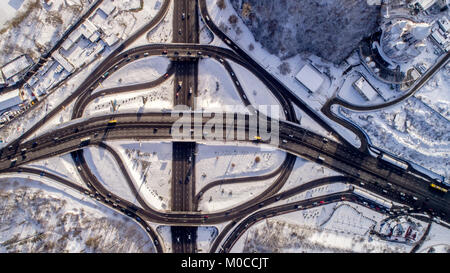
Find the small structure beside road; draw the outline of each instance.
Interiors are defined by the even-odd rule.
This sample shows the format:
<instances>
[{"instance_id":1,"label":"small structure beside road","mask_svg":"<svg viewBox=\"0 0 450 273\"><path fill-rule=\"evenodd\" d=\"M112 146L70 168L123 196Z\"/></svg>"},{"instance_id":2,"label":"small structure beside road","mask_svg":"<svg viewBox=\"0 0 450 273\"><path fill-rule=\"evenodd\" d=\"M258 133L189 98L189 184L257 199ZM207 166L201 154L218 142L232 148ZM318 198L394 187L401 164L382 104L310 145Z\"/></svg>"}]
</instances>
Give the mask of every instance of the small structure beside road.
<instances>
[{"instance_id":1,"label":"small structure beside road","mask_svg":"<svg viewBox=\"0 0 450 273\"><path fill-rule=\"evenodd\" d=\"M307 63L300 70L295 77L301 84L307 88L309 92L313 93L319 90L321 86L325 80L322 74L316 68L311 65Z\"/></svg>"},{"instance_id":2,"label":"small structure beside road","mask_svg":"<svg viewBox=\"0 0 450 273\"><path fill-rule=\"evenodd\" d=\"M376 91L376 90L367 80L364 76L361 76L360 78L353 83L353 87L358 91L365 100L370 101L374 100L378 94Z\"/></svg>"}]
</instances>

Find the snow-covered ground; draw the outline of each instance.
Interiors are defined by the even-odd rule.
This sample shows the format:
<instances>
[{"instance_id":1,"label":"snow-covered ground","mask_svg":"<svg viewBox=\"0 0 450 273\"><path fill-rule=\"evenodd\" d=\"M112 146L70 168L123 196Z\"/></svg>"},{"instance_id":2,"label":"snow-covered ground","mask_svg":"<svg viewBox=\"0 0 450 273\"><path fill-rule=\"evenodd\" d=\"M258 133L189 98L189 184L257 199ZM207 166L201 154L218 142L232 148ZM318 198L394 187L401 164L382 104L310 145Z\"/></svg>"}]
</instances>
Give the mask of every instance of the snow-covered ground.
<instances>
[{"instance_id":1,"label":"snow-covered ground","mask_svg":"<svg viewBox=\"0 0 450 273\"><path fill-rule=\"evenodd\" d=\"M255 224L246 231L233 248L231 252L293 252L297 253L304 252L409 252L412 247L408 245L401 244L384 241L374 236L369 235L368 232L375 224L383 219L383 215L361 206L345 202L340 202L306 210L293 212L270 218Z\"/></svg>"},{"instance_id":2,"label":"snow-covered ground","mask_svg":"<svg viewBox=\"0 0 450 273\"><path fill-rule=\"evenodd\" d=\"M50 183L43 183L30 178L8 177L2 177L0 184L0 221L2 225L0 232L0 252L147 252L155 252L153 244L143 228L129 218L112 210L89 198L72 190L55 187Z\"/></svg>"},{"instance_id":3,"label":"snow-covered ground","mask_svg":"<svg viewBox=\"0 0 450 273\"><path fill-rule=\"evenodd\" d=\"M426 85L421 88L414 96L419 99L438 113L450 121L450 62L446 66L439 71L428 81Z\"/></svg>"},{"instance_id":4,"label":"snow-covered ground","mask_svg":"<svg viewBox=\"0 0 450 273\"><path fill-rule=\"evenodd\" d=\"M325 129L321 126L297 106L293 106L295 111L301 127L311 131L320 135L331 139L335 141L338 141L329 131ZM353 142L357 142L356 140Z\"/></svg>"},{"instance_id":5,"label":"snow-covered ground","mask_svg":"<svg viewBox=\"0 0 450 273\"><path fill-rule=\"evenodd\" d=\"M233 178L258 176L270 173L278 168L284 161L286 156L285 152L279 150L265 151L259 147L236 143L236 145L203 144L199 144L196 157L195 172L197 177L196 182L196 191L197 193L206 185L214 181Z\"/></svg>"},{"instance_id":6,"label":"snow-covered ground","mask_svg":"<svg viewBox=\"0 0 450 273\"><path fill-rule=\"evenodd\" d=\"M169 59L165 57L155 56L145 57L126 65L108 76L108 78L102 82L101 86L95 92L101 91L101 89L131 85L139 83L143 83L152 81L160 77L165 74L167 70L170 63Z\"/></svg>"},{"instance_id":7,"label":"snow-covered ground","mask_svg":"<svg viewBox=\"0 0 450 273\"><path fill-rule=\"evenodd\" d=\"M162 239L163 242L161 243L164 245L165 253L171 253L172 251L172 239L171 226L159 225L156 228L156 230L159 235Z\"/></svg>"},{"instance_id":8,"label":"snow-covered ground","mask_svg":"<svg viewBox=\"0 0 450 273\"><path fill-rule=\"evenodd\" d=\"M108 144L116 150L127 168L129 173L141 195L150 206L159 210L170 210L171 206L171 186L172 164L172 143L168 142L156 142L144 141L140 142L120 141L108 141Z\"/></svg>"},{"instance_id":9,"label":"snow-covered ground","mask_svg":"<svg viewBox=\"0 0 450 273\"><path fill-rule=\"evenodd\" d=\"M283 203L286 204L303 200L305 200L317 197L334 193L347 191L349 189L349 185L348 185L344 183L331 183L333 184L328 184L313 188L304 192L302 192L289 198L279 201L279 203Z\"/></svg>"},{"instance_id":10,"label":"snow-covered ground","mask_svg":"<svg viewBox=\"0 0 450 273\"><path fill-rule=\"evenodd\" d=\"M261 112L266 115L279 119L285 119L285 114L282 107L280 103L272 93L269 88L260 81L256 76L246 69L236 63L229 61L229 63L237 77L243 89L251 104L257 108L258 106L262 105L267 106L268 114L265 108L261 108ZM279 110L277 116L272 116L271 112L278 108Z\"/></svg>"},{"instance_id":11,"label":"snow-covered ground","mask_svg":"<svg viewBox=\"0 0 450 273\"><path fill-rule=\"evenodd\" d=\"M214 212L223 211L231 208L243 203L247 202L256 197L269 187L273 182L277 179L278 175L270 179L261 180L254 182L250 182L231 184L226 184L217 186L212 188L204 193L199 201L198 209L203 212Z\"/></svg>"},{"instance_id":12,"label":"snow-covered ground","mask_svg":"<svg viewBox=\"0 0 450 273\"><path fill-rule=\"evenodd\" d=\"M82 180L78 172L75 167L74 163L70 154L67 154L59 156L37 161L25 165L25 166L51 173L87 188L85 183Z\"/></svg>"},{"instance_id":13,"label":"snow-covered ground","mask_svg":"<svg viewBox=\"0 0 450 273\"><path fill-rule=\"evenodd\" d=\"M433 222L429 233L427 237L424 241L418 252L432 252L445 253L449 253L450 247L450 230L441 225Z\"/></svg>"},{"instance_id":14,"label":"snow-covered ground","mask_svg":"<svg viewBox=\"0 0 450 273\"><path fill-rule=\"evenodd\" d=\"M15 1L4 1L0 3L0 28L4 27L6 22L14 17L19 11L22 6L24 1L22 0L17 0Z\"/></svg>"},{"instance_id":15,"label":"snow-covered ground","mask_svg":"<svg viewBox=\"0 0 450 273\"><path fill-rule=\"evenodd\" d=\"M12 0L10 1L1 1L0 32L0 64L3 64L12 59L24 53L28 54L35 60L44 52L57 42L63 32L79 18L82 14L86 12L90 5L87 0L70 1L58 0L54 0L52 6L42 5L40 0ZM7 19L10 23L14 22L14 24L8 24Z\"/></svg>"},{"instance_id":16,"label":"snow-covered ground","mask_svg":"<svg viewBox=\"0 0 450 273\"><path fill-rule=\"evenodd\" d=\"M133 203L137 206L141 206L134 195L120 169L118 164L113 157L109 152L102 148L96 147L88 147L83 149L86 162L89 167L91 171L103 186L109 191L115 194L128 201Z\"/></svg>"},{"instance_id":17,"label":"snow-covered ground","mask_svg":"<svg viewBox=\"0 0 450 273\"><path fill-rule=\"evenodd\" d=\"M209 29L203 21L203 20L200 13L199 16L199 40L200 44L208 44L212 43L215 38L215 36Z\"/></svg>"},{"instance_id":18,"label":"snow-covered ground","mask_svg":"<svg viewBox=\"0 0 450 273\"><path fill-rule=\"evenodd\" d=\"M152 43L169 43L172 41L173 23L172 24L173 18L173 0L171 2L166 15L158 25L144 35L140 37L128 47L131 48ZM159 5L162 5L162 0L159 0ZM147 0L150 1L155 1L153 0Z\"/></svg>"},{"instance_id":19,"label":"snow-covered ground","mask_svg":"<svg viewBox=\"0 0 450 273\"><path fill-rule=\"evenodd\" d=\"M214 226L199 226L197 230L197 251L200 253L208 253L211 247L212 243L217 236L218 234L218 229Z\"/></svg>"},{"instance_id":20,"label":"snow-covered ground","mask_svg":"<svg viewBox=\"0 0 450 273\"><path fill-rule=\"evenodd\" d=\"M152 111L157 111L163 109L170 109L173 105L173 91L174 77L172 76L163 83L153 88L116 94L107 95L99 97L88 104L83 115L87 116L102 115L109 114L113 112L118 113L125 113L135 112L140 113ZM116 111L112 111L114 107Z\"/></svg>"},{"instance_id":21,"label":"snow-covered ground","mask_svg":"<svg viewBox=\"0 0 450 273\"><path fill-rule=\"evenodd\" d=\"M197 109L203 109L208 112L209 111L238 112L242 112L244 106L234 85L228 73L222 65L216 60L209 58L205 58L199 60L198 77L198 96L195 104Z\"/></svg>"},{"instance_id":22,"label":"snow-covered ground","mask_svg":"<svg viewBox=\"0 0 450 273\"><path fill-rule=\"evenodd\" d=\"M283 187L281 188L280 192L282 192L301 185L316 179L333 176L339 175L341 174L337 172L317 163L304 159L298 156L297 158L290 176Z\"/></svg>"},{"instance_id":23,"label":"snow-covered ground","mask_svg":"<svg viewBox=\"0 0 450 273\"><path fill-rule=\"evenodd\" d=\"M369 136L373 144L400 157L411 161L423 167L446 177L449 179L450 175L449 169L450 163L447 159L450 157L450 125L449 121L427 107L418 99L412 97L403 102L382 110L371 112L356 112L345 109L342 109L341 113L360 126Z\"/></svg>"}]
</instances>

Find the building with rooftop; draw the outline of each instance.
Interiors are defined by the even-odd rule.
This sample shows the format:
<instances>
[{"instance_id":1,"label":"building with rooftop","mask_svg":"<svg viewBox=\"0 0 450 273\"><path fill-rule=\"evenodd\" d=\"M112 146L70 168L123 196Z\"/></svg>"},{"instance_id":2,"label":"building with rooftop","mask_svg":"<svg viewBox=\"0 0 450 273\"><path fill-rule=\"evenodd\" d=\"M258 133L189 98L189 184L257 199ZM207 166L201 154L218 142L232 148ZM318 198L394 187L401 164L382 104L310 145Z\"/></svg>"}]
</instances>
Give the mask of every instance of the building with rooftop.
<instances>
[{"instance_id":1,"label":"building with rooftop","mask_svg":"<svg viewBox=\"0 0 450 273\"><path fill-rule=\"evenodd\" d=\"M2 67L1 70L6 81L10 80L11 79L15 76L23 72L30 67L33 63L30 58L27 57L27 55L21 55L7 64Z\"/></svg>"},{"instance_id":2,"label":"building with rooftop","mask_svg":"<svg viewBox=\"0 0 450 273\"><path fill-rule=\"evenodd\" d=\"M301 84L307 88L309 92L313 93L319 90L321 86L325 80L322 73L317 70L316 68L311 65L307 63L300 70L295 77Z\"/></svg>"},{"instance_id":3,"label":"building with rooftop","mask_svg":"<svg viewBox=\"0 0 450 273\"><path fill-rule=\"evenodd\" d=\"M444 17L439 20L438 19L438 24L441 29L444 33L449 33L450 31L450 22L447 17L444 16Z\"/></svg>"},{"instance_id":4,"label":"building with rooftop","mask_svg":"<svg viewBox=\"0 0 450 273\"><path fill-rule=\"evenodd\" d=\"M353 87L358 91L365 100L370 101L374 100L377 96L378 94L375 89L368 81L364 76L361 76L360 78L353 83Z\"/></svg>"},{"instance_id":5,"label":"building with rooftop","mask_svg":"<svg viewBox=\"0 0 450 273\"><path fill-rule=\"evenodd\" d=\"M100 32L99 34L98 29L91 21L87 20L84 23L71 33L67 39L65 40L61 46L65 51L69 51L72 47L80 38L84 37L92 43L96 41L100 38Z\"/></svg>"},{"instance_id":6,"label":"building with rooftop","mask_svg":"<svg viewBox=\"0 0 450 273\"><path fill-rule=\"evenodd\" d=\"M72 73L75 69L73 65L62 56L59 52L60 51L55 51L52 55L52 56L56 62L60 64L64 69L70 73Z\"/></svg>"},{"instance_id":7,"label":"building with rooftop","mask_svg":"<svg viewBox=\"0 0 450 273\"><path fill-rule=\"evenodd\" d=\"M116 8L116 7L113 3L114 0L108 0L103 2L102 3L98 9L106 15L106 17L113 13L113 12Z\"/></svg>"},{"instance_id":8,"label":"building with rooftop","mask_svg":"<svg viewBox=\"0 0 450 273\"><path fill-rule=\"evenodd\" d=\"M19 91L15 90L17 91L13 91L5 93L1 95L0 96L0 113L5 113L3 112L7 111L13 107L18 105L22 103L23 102L19 95Z\"/></svg>"},{"instance_id":9,"label":"building with rooftop","mask_svg":"<svg viewBox=\"0 0 450 273\"><path fill-rule=\"evenodd\" d=\"M427 10L436 3L436 0L414 0L409 3L409 4L411 7L420 9L421 10Z\"/></svg>"}]
</instances>

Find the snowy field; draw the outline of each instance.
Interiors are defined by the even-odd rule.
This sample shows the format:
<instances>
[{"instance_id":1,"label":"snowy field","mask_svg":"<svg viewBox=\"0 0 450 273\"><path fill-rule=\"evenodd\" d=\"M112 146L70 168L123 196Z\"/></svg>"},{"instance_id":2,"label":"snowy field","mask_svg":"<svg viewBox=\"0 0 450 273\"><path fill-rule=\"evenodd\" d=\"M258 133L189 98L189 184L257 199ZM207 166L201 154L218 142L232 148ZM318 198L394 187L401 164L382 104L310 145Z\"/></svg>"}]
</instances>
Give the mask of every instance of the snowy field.
<instances>
[{"instance_id":1,"label":"snowy field","mask_svg":"<svg viewBox=\"0 0 450 273\"><path fill-rule=\"evenodd\" d=\"M44 52L57 42L62 33L80 17L90 6L87 0L80 0L67 2L63 0L54 0L53 6L42 5L40 0L11 0L9 1L1 1L0 18L0 66L12 59L22 54L28 54L35 60ZM13 27L7 21L14 22L15 27Z\"/></svg>"},{"instance_id":2,"label":"snowy field","mask_svg":"<svg viewBox=\"0 0 450 273\"><path fill-rule=\"evenodd\" d=\"M43 160L36 161L25 165L27 167L42 170L63 178L86 188L87 187L76 169L74 163L70 154L66 154L58 157L54 157Z\"/></svg>"},{"instance_id":3,"label":"snowy field","mask_svg":"<svg viewBox=\"0 0 450 273\"><path fill-rule=\"evenodd\" d=\"M99 92L102 89L125 86L134 84L150 82L160 77L165 74L167 70L170 63L169 59L165 57L155 56L145 57L124 66L110 75L107 79L103 81L101 85L101 89L98 88L95 92Z\"/></svg>"},{"instance_id":4,"label":"snowy field","mask_svg":"<svg viewBox=\"0 0 450 273\"><path fill-rule=\"evenodd\" d=\"M208 253L214 240L218 235L218 230L216 227L212 226L199 226L197 230L197 248L199 253Z\"/></svg>"},{"instance_id":5,"label":"snowy field","mask_svg":"<svg viewBox=\"0 0 450 273\"><path fill-rule=\"evenodd\" d=\"M173 31L172 27L173 25L172 21L173 21L173 1L171 1L166 15L157 26L156 26L146 34L140 37L128 47L131 48L152 43L169 43L172 41ZM158 0L160 6L162 4L162 0ZM155 1L153 0L147 0L150 1Z\"/></svg>"},{"instance_id":6,"label":"snowy field","mask_svg":"<svg viewBox=\"0 0 450 273\"><path fill-rule=\"evenodd\" d=\"M243 89L251 104L257 108L259 105L268 106L268 114L264 107L259 109L263 114L279 119L285 119L285 114L282 107L280 103L272 93L268 87L259 80L256 76L246 69L240 65L229 60L229 63L237 77ZM271 112L278 108L279 110L277 116L272 115Z\"/></svg>"},{"instance_id":7,"label":"snowy field","mask_svg":"<svg viewBox=\"0 0 450 273\"><path fill-rule=\"evenodd\" d=\"M0 232L0 252L110 252L155 252L153 244L143 228L129 218L110 209L72 190L62 190L58 187L54 187L49 183L44 184L33 179L13 178L7 178L3 177L0 182L0 221L2 225Z\"/></svg>"},{"instance_id":8,"label":"snowy field","mask_svg":"<svg viewBox=\"0 0 450 273\"><path fill-rule=\"evenodd\" d=\"M293 106L295 111L301 127L306 129L317 134L331 139L337 142L339 142L329 131L325 129L321 126L297 106ZM359 144L359 139L358 142Z\"/></svg>"},{"instance_id":9,"label":"snowy field","mask_svg":"<svg viewBox=\"0 0 450 273\"><path fill-rule=\"evenodd\" d=\"M256 197L269 187L277 179L278 175L273 178L251 182L244 182L233 184L226 184L217 186L212 188L204 193L199 201L198 209L203 212L215 212L227 210L232 208L240 204L247 202Z\"/></svg>"},{"instance_id":10,"label":"snowy field","mask_svg":"<svg viewBox=\"0 0 450 273\"><path fill-rule=\"evenodd\" d=\"M300 193L289 198L279 201L279 203L283 204L287 204L303 200L305 200L313 198L330 194L335 193L347 191L349 189L349 185L342 183L331 183L333 184L328 184L313 188L306 191ZM274 207L274 204L270 205Z\"/></svg>"},{"instance_id":11,"label":"snowy field","mask_svg":"<svg viewBox=\"0 0 450 273\"><path fill-rule=\"evenodd\" d=\"M244 105L228 73L222 65L216 60L208 58L199 59L198 74L198 96L195 104L197 109L203 109L206 111L212 111L235 112L237 111L242 112Z\"/></svg>"},{"instance_id":12,"label":"snowy field","mask_svg":"<svg viewBox=\"0 0 450 273\"><path fill-rule=\"evenodd\" d=\"M165 253L172 253L172 239L171 226L160 225L156 227L156 230L159 235L162 239L163 242L161 243L164 245Z\"/></svg>"},{"instance_id":13,"label":"snowy field","mask_svg":"<svg viewBox=\"0 0 450 273\"><path fill-rule=\"evenodd\" d=\"M426 85L421 88L414 96L424 102L424 104L428 106L441 115L450 121L450 62L445 67L440 70L428 81Z\"/></svg>"},{"instance_id":14,"label":"snowy field","mask_svg":"<svg viewBox=\"0 0 450 273\"><path fill-rule=\"evenodd\" d=\"M290 175L284 186L281 188L280 192L282 192L290 189L304 184L313 180L326 177L341 175L341 174L324 166L319 164L312 161L307 160L300 157L297 157L296 161L294 165L293 170Z\"/></svg>"},{"instance_id":15,"label":"snowy field","mask_svg":"<svg viewBox=\"0 0 450 273\"><path fill-rule=\"evenodd\" d=\"M295 253L310 252L408 252L413 247L406 245L384 241L374 236L369 235L368 232L377 222L383 219L382 215L361 206L352 203L340 202L336 204L330 204L316 208L285 214L267 219L252 226L246 231L233 248L231 252L291 252Z\"/></svg>"},{"instance_id":16,"label":"snowy field","mask_svg":"<svg viewBox=\"0 0 450 273\"><path fill-rule=\"evenodd\" d=\"M445 253L449 253L450 249L450 230L440 225L433 222L428 236L421 247L418 251L420 253L428 252Z\"/></svg>"},{"instance_id":17,"label":"snowy field","mask_svg":"<svg viewBox=\"0 0 450 273\"><path fill-rule=\"evenodd\" d=\"M89 167L91 171L103 186L109 191L132 203L133 203L137 206L141 207L141 206L134 195L120 169L118 164L113 157L109 152L102 148L94 147L83 148L86 163Z\"/></svg>"},{"instance_id":18,"label":"snowy field","mask_svg":"<svg viewBox=\"0 0 450 273\"><path fill-rule=\"evenodd\" d=\"M4 1L0 2L0 29L4 27L6 22L14 17L20 9L24 3L24 0L15 0L11 1Z\"/></svg>"},{"instance_id":19,"label":"snowy field","mask_svg":"<svg viewBox=\"0 0 450 273\"><path fill-rule=\"evenodd\" d=\"M263 150L259 147L236 143L236 145L227 145L211 144L207 145L203 144L198 144L195 167L195 172L197 176L196 183L196 189L197 193L206 185L214 181L233 178L258 176L270 173L278 168L284 161L286 156L285 152L278 150L267 151Z\"/></svg>"},{"instance_id":20,"label":"snowy field","mask_svg":"<svg viewBox=\"0 0 450 273\"><path fill-rule=\"evenodd\" d=\"M144 141L139 143L126 141L108 141L108 144L116 150L127 168L129 173L133 180L141 195L150 206L158 210L170 210L171 204L170 200L171 196L172 150L172 143L168 142L154 142Z\"/></svg>"},{"instance_id":21,"label":"snowy field","mask_svg":"<svg viewBox=\"0 0 450 273\"><path fill-rule=\"evenodd\" d=\"M450 124L448 120L439 115L434 111L427 107L418 99L412 97L402 103L393 106L379 111L361 113L343 109L342 113L363 128L368 135L375 146L390 152L400 157L411 161L423 167L446 177L450 179L450 162L447 160L450 155Z\"/></svg>"},{"instance_id":22,"label":"snowy field","mask_svg":"<svg viewBox=\"0 0 450 273\"><path fill-rule=\"evenodd\" d=\"M116 94L102 96L97 98L88 104L83 115L87 116L102 115L114 113L128 113L132 112L139 113L162 110L160 109L170 109L173 105L173 91L174 77L172 76L163 83L153 88ZM113 112L113 103L115 109Z\"/></svg>"}]
</instances>

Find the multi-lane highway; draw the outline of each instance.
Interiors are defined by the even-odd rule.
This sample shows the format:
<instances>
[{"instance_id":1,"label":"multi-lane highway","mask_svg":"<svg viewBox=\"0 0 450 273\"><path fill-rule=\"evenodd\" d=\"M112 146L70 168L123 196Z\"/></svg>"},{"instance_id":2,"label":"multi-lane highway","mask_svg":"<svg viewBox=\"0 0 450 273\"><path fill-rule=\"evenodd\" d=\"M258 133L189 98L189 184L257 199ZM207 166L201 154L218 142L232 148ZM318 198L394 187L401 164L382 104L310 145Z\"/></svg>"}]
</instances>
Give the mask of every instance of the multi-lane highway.
<instances>
[{"instance_id":1,"label":"multi-lane highway","mask_svg":"<svg viewBox=\"0 0 450 273\"><path fill-rule=\"evenodd\" d=\"M192 211L194 206L193 201L193 197L195 193L195 161L194 156L196 148L196 142L173 142L172 149L173 154L172 159L172 211ZM195 110L195 97L197 93L198 77L198 58L172 57L175 68L174 97L174 107L183 106L187 109ZM197 5L188 0L174 1L173 26L173 43L198 44L199 40ZM180 253L192 253L196 251L197 227L172 226L172 246L173 252Z\"/></svg>"},{"instance_id":2,"label":"multi-lane highway","mask_svg":"<svg viewBox=\"0 0 450 273\"><path fill-rule=\"evenodd\" d=\"M280 121L280 134L281 142L278 148L282 149L294 155L317 161L339 172L364 183L366 187L399 202L407 204L423 211L431 209L447 219L449 210L449 197L435 192L429 186L429 181L408 172L382 160L363 153L358 150L322 137L291 123ZM91 137L91 144L97 144L106 139L124 139L128 138L151 139L173 139L170 131L174 122L177 121L178 117L172 117L170 113L146 113L139 117L134 114L119 114L113 115L118 124L113 127L108 125L108 121L112 116L95 117L51 132L24 143L19 147L27 149L24 158L19 151L7 151L0 157L0 169L6 169L15 165L21 165L27 162L67 152L79 148L81 138ZM235 130L240 129L247 133L245 141L254 142L253 137L248 135L249 126L247 117L245 127L241 128L235 123ZM204 118L202 124L203 127L210 118ZM183 141L193 141L188 138ZM389 192L384 194L383 190ZM13 165L11 160L15 160Z\"/></svg>"},{"instance_id":3,"label":"multi-lane highway","mask_svg":"<svg viewBox=\"0 0 450 273\"><path fill-rule=\"evenodd\" d=\"M83 191L97 200L134 218L145 228L153 240L158 251L163 251L159 237L145 221L172 225L173 252L196 252L196 225L231 222L219 236L211 250L216 250L226 235L221 251L228 251L237 239L250 224L266 217L341 200L347 198L358 203L351 192L339 193L319 198L281 205L267 209L263 207L304 191L327 183L344 182L352 184L403 204L414 211L438 215L448 221L450 213L450 196L439 193L430 188L430 179L425 175L418 175L372 156L365 151L354 148L335 132L329 124L241 49L216 27L209 17L204 0L194 1L183 0L174 1L173 44L149 44L125 50L136 39L158 24L166 14L171 1L166 0L155 18L144 27L135 33L101 63L80 85L77 90L34 126L15 141L0 151L0 172L37 172L23 166L30 162L70 152L81 176L87 185L87 189L81 188L75 184L44 172L50 178L76 190ZM87 105L99 97L148 88L156 87L174 75L174 105L184 105L195 111L195 98L198 82L198 62L199 58L213 58L223 65L233 82L244 105L252 106L227 60L232 61L246 68L266 85L282 106L285 120L279 120L279 140L275 147L288 153L284 162L278 169L264 176L216 181L205 187L195 197L195 159L196 141L211 141L206 135L193 133L184 139L174 139L171 130L178 117L170 112L115 114L81 119L32 138L33 134L60 111L62 106L66 106L75 100L72 119L81 118ZM173 148L171 196L171 211L162 212L153 208L141 197L124 164L113 148L103 142L115 139L136 139L173 140ZM261 180L276 176L274 182L259 195L228 210L208 214L197 212L198 200L205 191L221 183L237 183ZM89 145L94 145L109 151L117 162L130 189L137 198L134 204L107 190L92 173L85 161L82 149ZM99 84L124 66L141 58L151 56L164 56L171 59L171 64L166 73L155 80L140 84L98 90ZM311 182L282 193L278 193L289 177L297 156L315 161L337 171L344 175ZM326 129L333 132L338 141L326 138L298 126L293 104L298 106ZM207 26L233 50L198 43L198 25L199 11ZM235 113L231 129L235 134L240 129L245 136L244 142L255 143L255 135L250 129L250 116L246 115L245 123L235 123L238 117ZM203 117L200 124L193 124L194 116L192 112L185 123L195 131L203 129L210 116ZM223 127L224 137L230 128L224 119ZM271 145L268 141L256 141ZM254 110L251 115L261 114Z\"/></svg>"}]
</instances>

